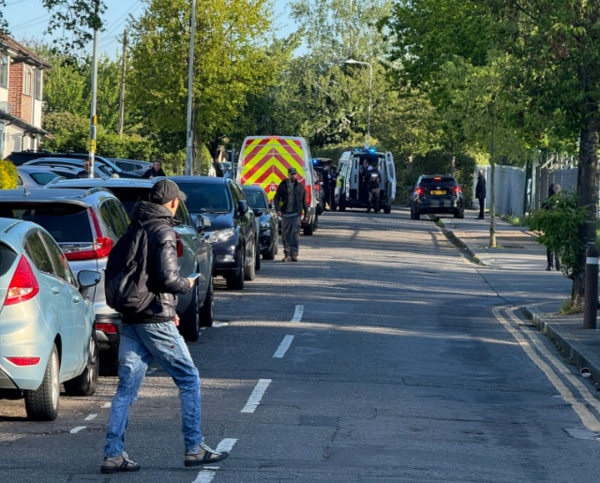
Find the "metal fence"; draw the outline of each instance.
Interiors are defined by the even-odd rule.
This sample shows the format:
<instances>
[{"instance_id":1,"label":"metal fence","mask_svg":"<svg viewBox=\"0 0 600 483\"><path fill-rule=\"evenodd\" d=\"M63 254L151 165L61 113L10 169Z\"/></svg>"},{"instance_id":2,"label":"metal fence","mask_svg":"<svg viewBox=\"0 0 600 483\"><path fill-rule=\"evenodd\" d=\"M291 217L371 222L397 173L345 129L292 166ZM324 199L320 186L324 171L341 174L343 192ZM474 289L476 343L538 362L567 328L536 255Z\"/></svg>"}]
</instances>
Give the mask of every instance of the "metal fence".
<instances>
[{"instance_id":1,"label":"metal fence","mask_svg":"<svg viewBox=\"0 0 600 483\"><path fill-rule=\"evenodd\" d=\"M510 166L496 166L495 171L495 199L496 213L500 215L521 217L524 213L526 192L526 173L524 169ZM489 208L491 199L491 166L476 166L473 189L474 194L477 181L478 171L482 169L488 184L486 204ZM478 208L479 202L475 198L473 201L474 208Z\"/></svg>"},{"instance_id":2,"label":"metal fence","mask_svg":"<svg viewBox=\"0 0 600 483\"><path fill-rule=\"evenodd\" d=\"M562 190L576 192L577 188L577 168L567 169L558 169L550 171L549 169L537 167L535 171L535 190L531 205L533 209L541 209L544 201L548 197L549 191L549 187L553 184L557 183L561 185Z\"/></svg>"}]
</instances>

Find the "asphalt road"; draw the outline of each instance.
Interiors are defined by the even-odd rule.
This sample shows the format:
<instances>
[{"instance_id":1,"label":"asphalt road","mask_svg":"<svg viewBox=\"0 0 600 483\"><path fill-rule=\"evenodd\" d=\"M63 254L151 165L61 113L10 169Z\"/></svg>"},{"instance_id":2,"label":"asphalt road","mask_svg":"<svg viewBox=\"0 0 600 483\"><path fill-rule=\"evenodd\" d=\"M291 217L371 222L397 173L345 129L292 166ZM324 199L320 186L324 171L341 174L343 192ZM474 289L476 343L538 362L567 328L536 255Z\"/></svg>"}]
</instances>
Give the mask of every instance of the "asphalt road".
<instances>
[{"instance_id":1,"label":"asphalt road","mask_svg":"<svg viewBox=\"0 0 600 483\"><path fill-rule=\"evenodd\" d=\"M300 263L264 262L258 278L242 292L228 292L219 280L216 307L217 326L206 330L190 349L202 375L203 427L208 445L231 448L231 457L214 469L184 469L178 395L175 386L161 369L153 367L132 410L125 449L144 467L136 474L107 476L99 473L110 401L116 386L115 378L102 378L97 395L89 398L62 397L60 419L50 423L27 422L22 401L0 401L0 482L159 482L180 483L289 481L306 482L596 482L600 481L599 405L595 388L561 360L558 350L534 330L512 305L560 297L567 286L560 274L543 272L526 274L486 269L467 262L431 221L410 221L407 211L376 215L351 212L325 214L314 237L301 237Z\"/></svg>"}]
</instances>

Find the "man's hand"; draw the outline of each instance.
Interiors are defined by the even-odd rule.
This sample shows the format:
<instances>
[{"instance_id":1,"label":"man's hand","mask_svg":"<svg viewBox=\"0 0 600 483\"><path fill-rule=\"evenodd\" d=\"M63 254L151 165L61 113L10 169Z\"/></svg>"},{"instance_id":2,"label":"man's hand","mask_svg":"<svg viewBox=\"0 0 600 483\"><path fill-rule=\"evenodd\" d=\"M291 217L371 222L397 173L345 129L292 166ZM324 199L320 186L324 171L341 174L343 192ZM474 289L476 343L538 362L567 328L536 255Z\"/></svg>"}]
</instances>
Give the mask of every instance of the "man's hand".
<instances>
[{"instance_id":1,"label":"man's hand","mask_svg":"<svg viewBox=\"0 0 600 483\"><path fill-rule=\"evenodd\" d=\"M282 215L281 211L277 211L277 216L279 217L283 216Z\"/></svg>"},{"instance_id":2,"label":"man's hand","mask_svg":"<svg viewBox=\"0 0 600 483\"><path fill-rule=\"evenodd\" d=\"M177 328L179 325L180 319L178 315L175 315L174 323Z\"/></svg>"},{"instance_id":3,"label":"man's hand","mask_svg":"<svg viewBox=\"0 0 600 483\"><path fill-rule=\"evenodd\" d=\"M193 277L189 277L187 278L190 284L190 287L193 287L197 279L197 277L191 278Z\"/></svg>"}]
</instances>

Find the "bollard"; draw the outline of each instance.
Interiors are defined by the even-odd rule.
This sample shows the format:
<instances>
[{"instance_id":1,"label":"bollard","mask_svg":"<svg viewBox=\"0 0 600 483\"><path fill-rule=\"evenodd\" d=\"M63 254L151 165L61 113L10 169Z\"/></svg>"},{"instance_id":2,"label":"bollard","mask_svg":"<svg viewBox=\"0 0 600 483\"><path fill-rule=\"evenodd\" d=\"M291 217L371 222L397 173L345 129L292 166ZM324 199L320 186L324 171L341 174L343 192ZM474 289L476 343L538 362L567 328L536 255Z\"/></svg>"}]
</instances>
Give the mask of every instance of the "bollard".
<instances>
[{"instance_id":1,"label":"bollard","mask_svg":"<svg viewBox=\"0 0 600 483\"><path fill-rule=\"evenodd\" d=\"M599 251L597 247L594 243L590 243L586 251L585 294L584 319L584 329L596 329L597 323L598 295L598 277Z\"/></svg>"}]
</instances>

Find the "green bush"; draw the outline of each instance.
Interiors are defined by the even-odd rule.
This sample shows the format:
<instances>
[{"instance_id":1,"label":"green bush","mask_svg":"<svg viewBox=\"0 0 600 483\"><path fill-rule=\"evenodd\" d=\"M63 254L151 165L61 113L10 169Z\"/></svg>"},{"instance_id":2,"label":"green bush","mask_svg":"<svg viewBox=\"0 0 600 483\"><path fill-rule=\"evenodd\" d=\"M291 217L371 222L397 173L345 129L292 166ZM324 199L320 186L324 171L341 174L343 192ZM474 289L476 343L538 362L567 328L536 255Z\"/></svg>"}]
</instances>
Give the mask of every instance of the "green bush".
<instances>
[{"instance_id":1,"label":"green bush","mask_svg":"<svg viewBox=\"0 0 600 483\"><path fill-rule=\"evenodd\" d=\"M529 228L542 233L536 240L553 252L558 253L561 259L563 272L571 279L578 268L578 256L582 248L579 238L579 231L586 219L586 209L578 206L578 198L576 193L562 191L552 197L548 202L551 209L544 209L533 212L529 219Z\"/></svg>"},{"instance_id":2,"label":"green bush","mask_svg":"<svg viewBox=\"0 0 600 483\"><path fill-rule=\"evenodd\" d=\"M7 160L0 160L0 189L13 189L17 188L17 169L13 163Z\"/></svg>"}]
</instances>

